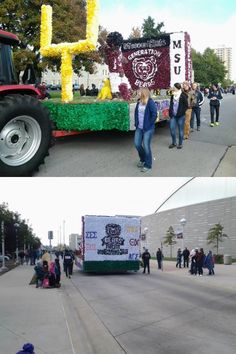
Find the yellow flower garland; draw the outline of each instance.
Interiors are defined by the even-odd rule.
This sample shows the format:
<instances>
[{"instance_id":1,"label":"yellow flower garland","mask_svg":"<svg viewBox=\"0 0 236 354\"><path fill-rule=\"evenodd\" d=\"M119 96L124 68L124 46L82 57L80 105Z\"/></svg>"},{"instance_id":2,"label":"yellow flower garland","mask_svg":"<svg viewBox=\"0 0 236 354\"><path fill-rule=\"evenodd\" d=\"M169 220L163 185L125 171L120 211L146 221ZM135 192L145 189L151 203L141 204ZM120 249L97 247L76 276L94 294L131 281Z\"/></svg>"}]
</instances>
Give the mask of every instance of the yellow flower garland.
<instances>
[{"instance_id":1,"label":"yellow flower garland","mask_svg":"<svg viewBox=\"0 0 236 354\"><path fill-rule=\"evenodd\" d=\"M41 54L46 57L61 57L61 70L62 92L62 102L68 102L73 100L72 79L73 74L72 63L72 59L73 55L78 54L84 52L95 51L98 37L98 0L87 0L87 16L86 39L73 43L69 43L51 44L52 38L52 10L51 6L47 5L42 5L41 10L40 47Z\"/></svg>"}]
</instances>

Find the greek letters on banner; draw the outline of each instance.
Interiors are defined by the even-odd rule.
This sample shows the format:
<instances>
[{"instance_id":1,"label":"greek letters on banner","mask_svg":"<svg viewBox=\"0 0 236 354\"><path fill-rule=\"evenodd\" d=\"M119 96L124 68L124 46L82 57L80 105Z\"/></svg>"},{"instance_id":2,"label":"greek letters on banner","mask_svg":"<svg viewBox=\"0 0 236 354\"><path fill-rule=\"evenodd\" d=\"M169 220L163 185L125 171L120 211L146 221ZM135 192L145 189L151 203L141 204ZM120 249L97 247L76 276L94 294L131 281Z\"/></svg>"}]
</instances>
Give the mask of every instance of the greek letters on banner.
<instances>
[{"instance_id":1,"label":"greek letters on banner","mask_svg":"<svg viewBox=\"0 0 236 354\"><path fill-rule=\"evenodd\" d=\"M179 32L177 33L172 33L170 36L170 50L171 72L171 87L173 87L174 83L179 82L177 83L182 83L183 81L187 80L186 74L185 55L185 33L183 32Z\"/></svg>"},{"instance_id":2,"label":"greek letters on banner","mask_svg":"<svg viewBox=\"0 0 236 354\"><path fill-rule=\"evenodd\" d=\"M84 260L87 261L122 260L139 260L139 246L140 224L140 219L136 217L114 217L92 216L84 216Z\"/></svg>"},{"instance_id":3,"label":"greek letters on banner","mask_svg":"<svg viewBox=\"0 0 236 354\"><path fill-rule=\"evenodd\" d=\"M148 87L149 89L168 88L170 84L170 58L169 53L170 35L163 35L159 37L151 39L142 38L128 41L124 41L122 48L123 55L126 59L126 63L124 66L124 70L125 74L128 78L133 90L137 90L141 87Z\"/></svg>"}]
</instances>

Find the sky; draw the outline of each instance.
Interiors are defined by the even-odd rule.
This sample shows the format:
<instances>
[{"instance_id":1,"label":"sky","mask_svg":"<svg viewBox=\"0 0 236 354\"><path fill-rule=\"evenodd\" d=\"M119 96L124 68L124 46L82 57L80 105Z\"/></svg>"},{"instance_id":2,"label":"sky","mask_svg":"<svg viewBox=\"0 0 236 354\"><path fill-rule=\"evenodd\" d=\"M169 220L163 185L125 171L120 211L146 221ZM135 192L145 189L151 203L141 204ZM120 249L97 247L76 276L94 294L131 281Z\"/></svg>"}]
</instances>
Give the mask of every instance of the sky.
<instances>
[{"instance_id":1,"label":"sky","mask_svg":"<svg viewBox=\"0 0 236 354\"><path fill-rule=\"evenodd\" d=\"M236 82L236 43L234 35L236 20L236 0L190 0L186 1L180 0L127 0L112 0L100 0L100 24L109 31L117 31L121 33L125 39L130 35L132 27L141 27L144 19L150 16L155 19L155 23L164 22L165 26L163 29L167 32L171 32L186 31L190 34L191 38L192 47L198 51L203 52L207 47L214 48L223 45L233 48L233 78Z\"/></svg>"},{"instance_id":2,"label":"sky","mask_svg":"<svg viewBox=\"0 0 236 354\"><path fill-rule=\"evenodd\" d=\"M63 219L65 222L65 240L68 245L68 235L72 233L81 233L81 217L84 215L130 215L143 216L153 214L165 200L182 185L191 180L191 178L168 178L163 178L10 178L0 178L0 204L7 203L10 210L21 214L21 219L28 220L28 225L31 225L35 233L41 240L44 245L49 244L48 237L48 231L53 231L54 235L54 239L51 245L58 245L60 237L60 227L61 229L61 240L63 240ZM196 178L190 182L168 202L165 205L170 208L205 200L209 200L209 195L216 195L218 190L218 198L222 198L223 196L236 195L236 178Z\"/></svg>"}]
</instances>

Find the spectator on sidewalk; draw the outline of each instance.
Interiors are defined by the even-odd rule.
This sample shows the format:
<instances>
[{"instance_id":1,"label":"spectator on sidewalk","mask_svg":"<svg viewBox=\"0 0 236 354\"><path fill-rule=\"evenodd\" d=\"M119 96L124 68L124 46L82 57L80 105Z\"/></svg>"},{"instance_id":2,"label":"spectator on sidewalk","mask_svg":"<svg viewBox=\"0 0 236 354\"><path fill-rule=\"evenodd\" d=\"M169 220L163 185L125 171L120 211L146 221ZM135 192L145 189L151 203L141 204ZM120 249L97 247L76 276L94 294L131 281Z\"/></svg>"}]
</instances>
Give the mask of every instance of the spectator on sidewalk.
<instances>
[{"instance_id":1,"label":"spectator on sidewalk","mask_svg":"<svg viewBox=\"0 0 236 354\"><path fill-rule=\"evenodd\" d=\"M219 116L220 106L220 102L223 98L221 91L219 88L218 84L213 84L211 87L210 92L209 90L208 98L210 101L210 109L211 121L210 126L213 127L215 126L219 126Z\"/></svg>"},{"instance_id":2,"label":"spectator on sidewalk","mask_svg":"<svg viewBox=\"0 0 236 354\"><path fill-rule=\"evenodd\" d=\"M146 271L146 267L149 275L150 273L150 262L151 256L149 252L148 253L148 249L147 249L143 252L142 257L144 268L143 272L145 275Z\"/></svg>"},{"instance_id":3,"label":"spectator on sidewalk","mask_svg":"<svg viewBox=\"0 0 236 354\"><path fill-rule=\"evenodd\" d=\"M188 103L188 108L185 113L185 117L184 132L184 139L188 139L189 138L190 130L190 124L192 113L192 109L196 102L195 97L195 93L191 88L190 84L188 81L184 81L183 84L183 92L187 95Z\"/></svg>"},{"instance_id":4,"label":"spectator on sidewalk","mask_svg":"<svg viewBox=\"0 0 236 354\"><path fill-rule=\"evenodd\" d=\"M22 249L19 253L20 263L22 266L24 264L24 260L25 254L23 250Z\"/></svg>"},{"instance_id":5,"label":"spectator on sidewalk","mask_svg":"<svg viewBox=\"0 0 236 354\"><path fill-rule=\"evenodd\" d=\"M173 94L171 95L169 111L170 123L170 130L172 141L173 142L169 145L169 149L172 149L176 147L181 150L183 146L184 131L185 117L185 113L188 108L188 95L181 90L181 84L179 83L175 83L173 89ZM176 127L178 127L179 136L178 143L178 147L177 144L176 131Z\"/></svg>"},{"instance_id":6,"label":"spectator on sidewalk","mask_svg":"<svg viewBox=\"0 0 236 354\"><path fill-rule=\"evenodd\" d=\"M202 276L203 274L203 265L205 260L205 256L203 248L199 248L201 249L197 252L195 258L196 256L196 271L197 275Z\"/></svg>"},{"instance_id":7,"label":"spectator on sidewalk","mask_svg":"<svg viewBox=\"0 0 236 354\"><path fill-rule=\"evenodd\" d=\"M185 267L189 268L189 258L190 252L186 246L182 254L183 256L183 265L185 269Z\"/></svg>"},{"instance_id":8,"label":"spectator on sidewalk","mask_svg":"<svg viewBox=\"0 0 236 354\"><path fill-rule=\"evenodd\" d=\"M214 258L212 254L212 252L210 249L204 261L204 267L206 267L207 268L209 272L208 275L213 275L215 274L214 269Z\"/></svg>"},{"instance_id":9,"label":"spectator on sidewalk","mask_svg":"<svg viewBox=\"0 0 236 354\"><path fill-rule=\"evenodd\" d=\"M195 101L194 105L192 109L192 113L191 117L190 126L192 133L194 130L194 119L196 115L197 131L200 131L201 121L201 106L203 105L204 101L204 96L202 92L198 89L198 84L194 82L192 85L192 89L195 95Z\"/></svg>"},{"instance_id":10,"label":"spectator on sidewalk","mask_svg":"<svg viewBox=\"0 0 236 354\"><path fill-rule=\"evenodd\" d=\"M55 283L56 287L60 287L61 270L60 265L59 258L56 258L55 261L55 273L56 279Z\"/></svg>"},{"instance_id":11,"label":"spectator on sidewalk","mask_svg":"<svg viewBox=\"0 0 236 354\"><path fill-rule=\"evenodd\" d=\"M34 268L36 276L36 288L39 288L37 287L42 286L42 283L45 276L45 274L42 263L41 262L37 262L37 264Z\"/></svg>"},{"instance_id":12,"label":"spectator on sidewalk","mask_svg":"<svg viewBox=\"0 0 236 354\"><path fill-rule=\"evenodd\" d=\"M177 267L181 268L182 254L181 250L182 249L178 248L177 255L176 264L176 268L179 268Z\"/></svg>"},{"instance_id":13,"label":"spectator on sidewalk","mask_svg":"<svg viewBox=\"0 0 236 354\"><path fill-rule=\"evenodd\" d=\"M156 253L156 257L158 265L158 269L162 269L163 254L160 248L159 247Z\"/></svg>"}]
</instances>

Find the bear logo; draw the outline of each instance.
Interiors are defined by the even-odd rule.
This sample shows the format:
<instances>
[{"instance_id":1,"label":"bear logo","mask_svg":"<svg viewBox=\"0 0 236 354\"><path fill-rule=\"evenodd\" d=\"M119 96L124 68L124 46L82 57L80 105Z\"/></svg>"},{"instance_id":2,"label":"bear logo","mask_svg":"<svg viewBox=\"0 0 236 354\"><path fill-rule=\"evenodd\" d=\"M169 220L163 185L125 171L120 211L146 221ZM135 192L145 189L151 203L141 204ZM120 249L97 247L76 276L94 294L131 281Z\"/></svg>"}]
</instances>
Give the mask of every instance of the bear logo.
<instances>
[{"instance_id":1,"label":"bear logo","mask_svg":"<svg viewBox=\"0 0 236 354\"><path fill-rule=\"evenodd\" d=\"M133 72L136 77L137 78L147 82L148 81L154 77L158 69L156 59L154 56L150 56L152 57L147 57L135 58L132 63L132 66Z\"/></svg>"}]
</instances>

